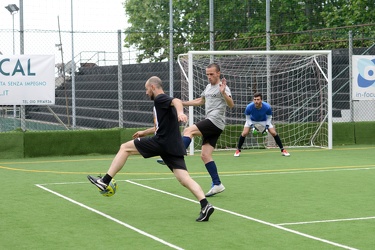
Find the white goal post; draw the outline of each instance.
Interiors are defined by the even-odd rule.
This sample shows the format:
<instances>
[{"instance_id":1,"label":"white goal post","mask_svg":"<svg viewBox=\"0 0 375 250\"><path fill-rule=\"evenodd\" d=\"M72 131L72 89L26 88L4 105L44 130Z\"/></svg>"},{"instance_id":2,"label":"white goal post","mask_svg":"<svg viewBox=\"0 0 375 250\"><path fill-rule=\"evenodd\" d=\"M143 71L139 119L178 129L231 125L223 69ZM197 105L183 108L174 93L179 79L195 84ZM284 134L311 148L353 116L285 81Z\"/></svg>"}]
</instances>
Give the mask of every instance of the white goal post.
<instances>
[{"instance_id":1,"label":"white goal post","mask_svg":"<svg viewBox=\"0 0 375 250\"><path fill-rule=\"evenodd\" d=\"M271 104L273 115L272 121L285 147L319 147L332 149L332 55L330 50L322 50L300 51L190 51L186 54L179 55L178 60L182 73L181 94L181 100L191 100L199 97L208 83L205 71L208 64L217 63L221 68L221 76L227 78L227 84L231 91L235 106L233 109L227 108L226 113L226 127L219 139L216 149L235 149L245 121L244 109L252 101L254 92L260 92L263 96L263 100ZM242 149L251 148L277 147L271 135L264 137L255 137L249 134ZM204 106L199 107L189 107L189 126L205 117ZM195 143L191 143L189 151L192 155L201 145L201 138L197 137Z\"/></svg>"}]
</instances>

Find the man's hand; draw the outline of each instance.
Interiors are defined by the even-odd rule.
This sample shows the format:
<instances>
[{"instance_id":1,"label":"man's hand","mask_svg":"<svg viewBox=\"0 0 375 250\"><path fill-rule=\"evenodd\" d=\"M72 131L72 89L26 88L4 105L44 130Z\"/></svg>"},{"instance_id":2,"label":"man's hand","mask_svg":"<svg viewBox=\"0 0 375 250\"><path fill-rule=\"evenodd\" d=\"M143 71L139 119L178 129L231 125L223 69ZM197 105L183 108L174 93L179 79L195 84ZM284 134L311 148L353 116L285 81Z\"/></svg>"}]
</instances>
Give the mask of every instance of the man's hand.
<instances>
[{"instance_id":1,"label":"man's hand","mask_svg":"<svg viewBox=\"0 0 375 250\"><path fill-rule=\"evenodd\" d=\"M227 84L227 82L225 78L222 78L221 81L220 87L220 91L223 95L225 93L225 89Z\"/></svg>"},{"instance_id":2,"label":"man's hand","mask_svg":"<svg viewBox=\"0 0 375 250\"><path fill-rule=\"evenodd\" d=\"M134 139L141 137L147 136L147 135L155 133L155 127L154 127L141 131L137 131L137 132L133 134L132 138L133 136L133 140Z\"/></svg>"},{"instance_id":3,"label":"man's hand","mask_svg":"<svg viewBox=\"0 0 375 250\"><path fill-rule=\"evenodd\" d=\"M134 138L132 139L134 139L145 136L144 133L144 131L136 131L138 132L134 133L132 137Z\"/></svg>"},{"instance_id":4,"label":"man's hand","mask_svg":"<svg viewBox=\"0 0 375 250\"><path fill-rule=\"evenodd\" d=\"M179 122L183 122L186 123L188 119L188 117L184 114L178 114L178 120Z\"/></svg>"},{"instance_id":5,"label":"man's hand","mask_svg":"<svg viewBox=\"0 0 375 250\"><path fill-rule=\"evenodd\" d=\"M234 107L234 103L232 97L228 95L227 95L226 91L227 81L224 77L223 79L222 77L221 82L219 85L220 92L221 94L224 98L226 103L229 108L233 108Z\"/></svg>"}]
</instances>

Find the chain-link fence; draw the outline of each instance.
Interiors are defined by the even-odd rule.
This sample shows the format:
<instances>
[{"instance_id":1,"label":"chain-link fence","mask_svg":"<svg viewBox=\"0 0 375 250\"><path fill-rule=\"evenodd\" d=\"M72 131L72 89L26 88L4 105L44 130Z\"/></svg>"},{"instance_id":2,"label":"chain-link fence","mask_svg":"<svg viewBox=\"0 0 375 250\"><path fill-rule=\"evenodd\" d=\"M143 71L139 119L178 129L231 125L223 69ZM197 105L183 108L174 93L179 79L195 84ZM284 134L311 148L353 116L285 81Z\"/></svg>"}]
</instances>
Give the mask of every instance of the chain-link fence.
<instances>
[{"instance_id":1,"label":"chain-link fence","mask_svg":"<svg viewBox=\"0 0 375 250\"><path fill-rule=\"evenodd\" d=\"M24 126L26 130L48 130L105 128L124 127L148 127L153 125L152 114L152 103L145 94L144 83L150 76L157 75L163 79L165 91L170 85L169 62L150 63L145 60L141 63L136 63L139 55L142 51L124 48L124 34L120 32L73 32L66 32L39 30L24 30L24 54L33 53L37 51L55 51L56 71L56 104L49 106L0 106L0 131L11 131L20 129ZM352 54L361 55L375 55L375 32L375 24L362 25L288 33L276 34L271 35L271 50L322 49L333 49L333 112L334 122L349 121L374 120L374 101L368 101L358 102L351 99L350 59ZM258 35L233 39L215 41L215 50L266 50L266 35ZM174 63L173 86L173 95L180 98L181 74L178 65ZM190 48L209 49L209 42L203 41L187 45L177 44L173 45L186 53ZM0 30L0 44L9 43L9 38L13 36L11 30ZM25 119L21 120L21 113L25 111ZM356 115L354 111L361 110L361 115ZM159 47L158 43L149 45ZM74 54L74 64L71 60ZM21 42L16 39L15 43Z\"/></svg>"}]
</instances>

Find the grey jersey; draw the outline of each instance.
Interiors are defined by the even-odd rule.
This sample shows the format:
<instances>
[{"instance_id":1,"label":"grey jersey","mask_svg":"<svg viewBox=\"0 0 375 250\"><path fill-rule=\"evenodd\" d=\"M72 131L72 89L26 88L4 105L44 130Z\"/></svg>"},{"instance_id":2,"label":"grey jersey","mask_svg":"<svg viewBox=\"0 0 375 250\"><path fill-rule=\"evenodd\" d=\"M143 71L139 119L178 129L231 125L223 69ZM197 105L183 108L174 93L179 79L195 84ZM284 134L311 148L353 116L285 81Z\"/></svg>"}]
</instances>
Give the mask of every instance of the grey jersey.
<instances>
[{"instance_id":1,"label":"grey jersey","mask_svg":"<svg viewBox=\"0 0 375 250\"><path fill-rule=\"evenodd\" d=\"M201 97L205 99L205 112L206 118L210 120L213 124L222 130L224 130L225 126L225 113L227 104L226 104L225 100L220 91L220 87L218 83L214 85L208 84L203 92L202 91ZM231 92L228 86L227 85L225 91L228 96L231 96Z\"/></svg>"}]
</instances>

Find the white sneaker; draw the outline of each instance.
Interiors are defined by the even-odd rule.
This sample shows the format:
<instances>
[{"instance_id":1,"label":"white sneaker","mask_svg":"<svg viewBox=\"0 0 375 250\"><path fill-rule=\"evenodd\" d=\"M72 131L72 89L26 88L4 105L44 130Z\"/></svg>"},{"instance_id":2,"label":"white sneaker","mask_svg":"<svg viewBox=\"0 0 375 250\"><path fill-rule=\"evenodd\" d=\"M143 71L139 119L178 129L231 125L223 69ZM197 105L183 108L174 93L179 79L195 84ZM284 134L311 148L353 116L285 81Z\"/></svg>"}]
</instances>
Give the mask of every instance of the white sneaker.
<instances>
[{"instance_id":1,"label":"white sneaker","mask_svg":"<svg viewBox=\"0 0 375 250\"><path fill-rule=\"evenodd\" d=\"M237 149L235 153L234 152L234 157L239 157L241 152L241 150Z\"/></svg>"},{"instance_id":2,"label":"white sneaker","mask_svg":"<svg viewBox=\"0 0 375 250\"><path fill-rule=\"evenodd\" d=\"M219 184L221 185L213 185L209 191L204 195L207 197L209 197L222 192L226 189L225 188L223 184Z\"/></svg>"},{"instance_id":3,"label":"white sneaker","mask_svg":"<svg viewBox=\"0 0 375 250\"><path fill-rule=\"evenodd\" d=\"M281 152L282 156L286 156L287 157L291 155L289 154L285 149Z\"/></svg>"}]
</instances>

